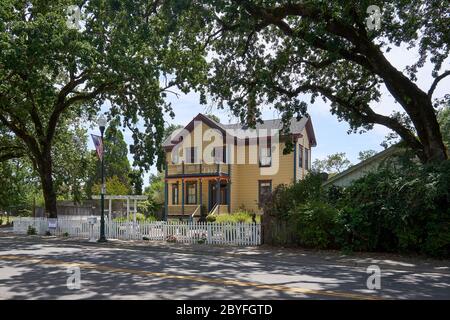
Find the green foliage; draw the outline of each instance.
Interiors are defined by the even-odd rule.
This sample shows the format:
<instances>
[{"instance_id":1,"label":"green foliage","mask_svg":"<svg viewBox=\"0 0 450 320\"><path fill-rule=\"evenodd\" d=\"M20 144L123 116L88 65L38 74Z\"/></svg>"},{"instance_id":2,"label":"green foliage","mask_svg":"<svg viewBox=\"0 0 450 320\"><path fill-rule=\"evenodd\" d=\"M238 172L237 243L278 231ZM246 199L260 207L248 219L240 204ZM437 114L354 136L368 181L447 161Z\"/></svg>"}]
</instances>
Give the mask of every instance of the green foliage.
<instances>
[{"instance_id":1,"label":"green foliage","mask_svg":"<svg viewBox=\"0 0 450 320\"><path fill-rule=\"evenodd\" d=\"M136 221L139 222L153 222L157 221L157 218L155 216L151 215L145 216L144 214L140 213L136 213ZM127 220L126 216L122 217L119 217L114 219L113 221L118 222L126 222ZM134 221L133 214L130 213L129 218L128 216L128 221Z\"/></svg>"},{"instance_id":2,"label":"green foliage","mask_svg":"<svg viewBox=\"0 0 450 320\"><path fill-rule=\"evenodd\" d=\"M90 153L87 147L88 138L87 131L83 126L85 119L81 118L75 118L71 119L67 118L61 121L56 134L52 151L54 186L60 200L72 200L78 202L87 195L85 186L90 177L89 168L96 159L91 157Z\"/></svg>"},{"instance_id":3,"label":"green foliage","mask_svg":"<svg viewBox=\"0 0 450 320\"><path fill-rule=\"evenodd\" d=\"M145 188L144 194L148 196L148 200L142 204L147 212L155 213L160 211L164 205L164 181L162 172L155 175L151 174L150 179L150 185Z\"/></svg>"},{"instance_id":4,"label":"green foliage","mask_svg":"<svg viewBox=\"0 0 450 320\"><path fill-rule=\"evenodd\" d=\"M31 163L25 157L20 159L13 159L0 162L0 175L1 179L0 188L0 210L6 210L15 209L27 206L31 203L32 198L39 192L39 183L37 178L33 171Z\"/></svg>"},{"instance_id":5,"label":"green foliage","mask_svg":"<svg viewBox=\"0 0 450 320\"><path fill-rule=\"evenodd\" d=\"M216 221L217 217L216 215L210 215L212 214L206 216L206 220L207 222L211 222L211 223Z\"/></svg>"},{"instance_id":6,"label":"green foliage","mask_svg":"<svg viewBox=\"0 0 450 320\"><path fill-rule=\"evenodd\" d=\"M336 153L334 154L328 155L325 159L321 160L317 159L313 162L312 167L313 171L320 172L339 173L347 169L352 163L346 158L346 153Z\"/></svg>"},{"instance_id":7,"label":"green foliage","mask_svg":"<svg viewBox=\"0 0 450 320\"><path fill-rule=\"evenodd\" d=\"M207 117L213 120L218 123L220 123L220 118L217 116L213 114L207 113L209 114L206 114Z\"/></svg>"},{"instance_id":8,"label":"green foliage","mask_svg":"<svg viewBox=\"0 0 450 320\"><path fill-rule=\"evenodd\" d=\"M316 200L306 202L305 204L299 204L291 209L291 215L295 224L298 238L299 244L304 246L322 249L335 247L335 235L338 230L336 219L337 215L337 211L331 204Z\"/></svg>"},{"instance_id":9,"label":"green foliage","mask_svg":"<svg viewBox=\"0 0 450 320\"><path fill-rule=\"evenodd\" d=\"M443 140L447 147L448 148L450 148L450 100L446 105L441 108L438 113L438 121L440 125L442 136L443 134Z\"/></svg>"},{"instance_id":10,"label":"green foliage","mask_svg":"<svg viewBox=\"0 0 450 320\"><path fill-rule=\"evenodd\" d=\"M278 185L274 190L267 201L264 206L264 212L282 220L289 219L292 215L291 208L299 204L303 204L309 200L320 200L324 198L322 186L323 178L321 174L315 173L311 173L306 176L304 180L301 180L296 183L289 186L285 185Z\"/></svg>"},{"instance_id":11,"label":"green foliage","mask_svg":"<svg viewBox=\"0 0 450 320\"><path fill-rule=\"evenodd\" d=\"M212 222L223 223L229 223L227 222L234 223L238 222L243 223L252 223L253 221L253 214L250 213L246 211L236 211L236 212L229 214L221 214L215 215L215 220ZM258 224L260 221L260 217L259 215L255 217L255 220Z\"/></svg>"},{"instance_id":12,"label":"green foliage","mask_svg":"<svg viewBox=\"0 0 450 320\"><path fill-rule=\"evenodd\" d=\"M36 235L37 233L36 228L32 226L28 226L27 231L27 235Z\"/></svg>"},{"instance_id":13,"label":"green foliage","mask_svg":"<svg viewBox=\"0 0 450 320\"><path fill-rule=\"evenodd\" d=\"M359 161L363 161L368 159L378 153L374 150L371 149L369 150L360 151L358 155L358 159Z\"/></svg>"},{"instance_id":14,"label":"green foliage","mask_svg":"<svg viewBox=\"0 0 450 320\"><path fill-rule=\"evenodd\" d=\"M176 40L168 42L167 35L174 31L174 18L164 19L163 13L171 11L162 3L131 4L127 2L106 0L77 2L64 0L40 1L1 0L0 8L0 160L26 156L30 158L39 173L47 209L52 216L56 216L54 176L53 168L50 164L55 153L55 138L60 130L66 130L65 120L75 117L84 117L88 120L95 120L97 114L107 102L109 119L120 119L120 124L132 131L133 144L130 148L136 166L147 170L153 165L161 168L164 155L161 145L164 132L165 115L174 116L171 106L165 99L171 88L178 87L183 93L188 91L187 82L194 86L203 79L200 71L205 68L205 59L197 53L198 49L180 44L181 36ZM69 5L80 5L82 13L80 29L69 27L67 10ZM112 170L110 176L116 175L122 180L122 175ZM71 177L71 183L79 186ZM77 170L85 167L74 166ZM63 171L71 168L60 167ZM74 150L68 150L71 155Z\"/></svg>"},{"instance_id":15,"label":"green foliage","mask_svg":"<svg viewBox=\"0 0 450 320\"><path fill-rule=\"evenodd\" d=\"M271 105L281 114L284 130L288 130L291 118L306 115L308 103L313 104L319 99L329 102L330 112L350 125L349 132L362 132L372 129L376 123L385 126L398 133L426 162L432 159L420 152L421 148L429 149L441 160L445 160L439 130L436 130L436 120L433 105L432 90L417 83L417 74L427 60L432 66L430 77L438 79L447 75L442 69L448 54L447 6L444 1L425 0L421 1L363 1L356 4L352 1L245 1L207 0L189 1L174 0L165 2L174 7L170 11L170 17L176 17L180 31L175 34L175 41L182 41L186 47L203 48L202 56L208 56L209 69L203 70L207 79L204 85L218 108L227 108L244 123L252 127L261 117L264 106ZM417 60L408 65L402 74L390 61L388 53L392 48L405 46L417 53ZM385 84L391 94L402 109L387 116L378 113L372 106L379 102L384 93L381 84ZM370 5L378 5L381 11L380 28L369 30L367 22L368 15L366 11ZM427 133L415 130L414 126L428 128ZM423 96L422 102L414 97Z\"/></svg>"},{"instance_id":16,"label":"green foliage","mask_svg":"<svg viewBox=\"0 0 450 320\"><path fill-rule=\"evenodd\" d=\"M131 193L131 191L129 185L124 184L117 176L112 176L114 177L107 178L106 181L106 194L111 195L127 195ZM92 193L95 194L99 195L101 192L101 184L97 183L99 184L95 184L92 188Z\"/></svg>"},{"instance_id":17,"label":"green foliage","mask_svg":"<svg viewBox=\"0 0 450 320\"><path fill-rule=\"evenodd\" d=\"M118 177L121 182L126 185L130 186L129 175L131 171L131 167L128 158L128 149L121 130L117 126L116 122L112 121L105 131L104 142L104 152L105 174L106 177ZM98 161L98 176L101 176L101 170L100 161Z\"/></svg>"},{"instance_id":18,"label":"green foliage","mask_svg":"<svg viewBox=\"0 0 450 320\"><path fill-rule=\"evenodd\" d=\"M448 255L450 250L450 160L438 165L422 166L412 163L399 169L394 166L386 167L357 181L347 189L340 202L341 211L339 219L345 230L341 239L342 244L354 250L379 250L386 251L419 252L437 256Z\"/></svg>"},{"instance_id":19,"label":"green foliage","mask_svg":"<svg viewBox=\"0 0 450 320\"><path fill-rule=\"evenodd\" d=\"M309 177L291 186L282 186L276 189L265 209L265 213L295 226L294 230L298 244L309 247L320 248L338 248L359 251L416 252L438 257L445 257L450 255L450 161L425 166L405 159L400 162L387 162L375 172L370 173L355 181L348 188L331 187L323 190L318 175Z\"/></svg>"}]
</instances>

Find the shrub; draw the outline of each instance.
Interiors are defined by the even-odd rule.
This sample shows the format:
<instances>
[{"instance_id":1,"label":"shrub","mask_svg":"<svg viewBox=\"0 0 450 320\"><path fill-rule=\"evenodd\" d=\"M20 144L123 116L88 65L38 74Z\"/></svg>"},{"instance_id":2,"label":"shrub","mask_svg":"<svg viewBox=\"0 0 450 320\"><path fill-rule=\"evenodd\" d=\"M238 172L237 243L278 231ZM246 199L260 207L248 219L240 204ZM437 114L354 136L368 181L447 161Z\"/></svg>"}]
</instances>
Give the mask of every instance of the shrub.
<instances>
[{"instance_id":1,"label":"shrub","mask_svg":"<svg viewBox=\"0 0 450 320\"><path fill-rule=\"evenodd\" d=\"M450 160L441 164L425 166L404 162L401 169L391 166L387 166L356 181L346 189L343 196L338 202L341 209L339 220L343 227L339 241L342 246L353 250L413 252L423 253L434 256L450 255L450 214L449 210L450 200Z\"/></svg>"},{"instance_id":2,"label":"shrub","mask_svg":"<svg viewBox=\"0 0 450 320\"><path fill-rule=\"evenodd\" d=\"M318 173L311 173L306 176L305 179L288 186L283 184L276 187L265 203L263 209L264 209L264 213L280 219L286 220L291 218L291 209L299 204L303 204L310 200L321 200L326 198L322 188L323 176Z\"/></svg>"},{"instance_id":3,"label":"shrub","mask_svg":"<svg viewBox=\"0 0 450 320\"><path fill-rule=\"evenodd\" d=\"M209 222L215 222L216 220L216 216L214 215L207 215L206 217L206 221Z\"/></svg>"},{"instance_id":4,"label":"shrub","mask_svg":"<svg viewBox=\"0 0 450 320\"><path fill-rule=\"evenodd\" d=\"M37 233L36 228L33 226L28 226L27 231L27 235L36 235Z\"/></svg>"},{"instance_id":5,"label":"shrub","mask_svg":"<svg viewBox=\"0 0 450 320\"><path fill-rule=\"evenodd\" d=\"M63 235L63 237L68 237L69 235L69 233L68 232L64 232Z\"/></svg>"},{"instance_id":6,"label":"shrub","mask_svg":"<svg viewBox=\"0 0 450 320\"><path fill-rule=\"evenodd\" d=\"M335 236L338 226L336 221L338 211L333 207L326 203L318 201L311 201L304 204L298 205L291 209L290 215L292 216L295 223L299 244L308 247L323 249L336 247Z\"/></svg>"},{"instance_id":7,"label":"shrub","mask_svg":"<svg viewBox=\"0 0 450 320\"><path fill-rule=\"evenodd\" d=\"M151 215L145 216L144 214L140 213L136 213L136 221L139 222L152 222L157 221L157 218L155 216ZM119 217L114 219L113 221L116 222L126 222L127 220L126 216L124 217ZM128 220L129 221L134 221L133 214L130 213Z\"/></svg>"},{"instance_id":8,"label":"shrub","mask_svg":"<svg viewBox=\"0 0 450 320\"><path fill-rule=\"evenodd\" d=\"M265 214L292 227L296 236L292 240L304 246L319 248L335 247L347 250L364 251L413 252L439 257L450 257L450 159L439 164L425 165L417 164L403 157L396 162L388 161L377 170L355 181L347 188L332 187L324 190L321 186L320 176L308 175L306 179L289 186L277 186L264 208ZM279 239L278 234L272 234L272 239Z\"/></svg>"},{"instance_id":9,"label":"shrub","mask_svg":"<svg viewBox=\"0 0 450 320\"><path fill-rule=\"evenodd\" d=\"M253 221L253 214L249 212L245 211L237 211L231 214L220 214L216 216L216 218L215 222L222 223L239 223L237 222L244 223L252 223ZM260 216L256 216L254 221L258 222L260 220Z\"/></svg>"}]
</instances>

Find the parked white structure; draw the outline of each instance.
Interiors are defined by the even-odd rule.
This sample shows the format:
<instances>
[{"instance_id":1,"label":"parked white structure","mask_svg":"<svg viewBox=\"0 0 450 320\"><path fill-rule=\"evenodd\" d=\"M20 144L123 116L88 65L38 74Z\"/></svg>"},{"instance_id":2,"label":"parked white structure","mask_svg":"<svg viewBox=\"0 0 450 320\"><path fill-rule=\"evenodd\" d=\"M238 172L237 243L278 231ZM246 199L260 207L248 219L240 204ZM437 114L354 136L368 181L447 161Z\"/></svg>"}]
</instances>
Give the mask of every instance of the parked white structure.
<instances>
[{"instance_id":1,"label":"parked white structure","mask_svg":"<svg viewBox=\"0 0 450 320\"><path fill-rule=\"evenodd\" d=\"M167 222L163 221L153 222L118 222L106 220L105 225L106 237L110 239L133 240L154 240L187 243L202 243L220 245L253 246L261 244L261 224L249 223L210 223L188 222ZM58 218L56 226L51 232L57 236L64 236L89 239L90 235L90 226L87 220L74 219L66 218L62 219ZM45 218L21 218L19 217L14 220L13 231L16 233L26 234L30 226L35 229L37 234L44 235L49 229L49 219ZM100 224L98 220L94 225L94 237L98 240L99 234Z\"/></svg>"},{"instance_id":2,"label":"parked white structure","mask_svg":"<svg viewBox=\"0 0 450 320\"><path fill-rule=\"evenodd\" d=\"M148 199L148 197L144 195L104 195L104 200L108 200L109 204L108 209L108 215L110 222L112 218L112 200L126 200L127 204L126 209L126 215L127 221L129 220L130 208L130 200L134 201L133 206L133 222L136 222L137 206L137 201L139 200L144 201ZM100 200L102 198L99 196L92 196L92 198L96 200Z\"/></svg>"}]
</instances>

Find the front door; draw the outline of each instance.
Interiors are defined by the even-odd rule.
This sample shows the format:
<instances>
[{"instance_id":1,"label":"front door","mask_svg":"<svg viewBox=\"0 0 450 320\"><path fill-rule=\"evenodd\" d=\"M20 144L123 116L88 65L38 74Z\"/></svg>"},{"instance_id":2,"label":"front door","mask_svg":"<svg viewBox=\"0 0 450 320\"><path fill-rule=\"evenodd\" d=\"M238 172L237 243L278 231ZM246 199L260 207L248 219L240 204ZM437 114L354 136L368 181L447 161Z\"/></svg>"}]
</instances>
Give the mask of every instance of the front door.
<instances>
[{"instance_id":1,"label":"front door","mask_svg":"<svg viewBox=\"0 0 450 320\"><path fill-rule=\"evenodd\" d=\"M210 181L209 184L209 206L208 211L211 211L218 201L217 196L217 183L214 181ZM227 196L227 186L226 182L222 182L220 186L220 202L222 205L226 205L228 197Z\"/></svg>"}]
</instances>

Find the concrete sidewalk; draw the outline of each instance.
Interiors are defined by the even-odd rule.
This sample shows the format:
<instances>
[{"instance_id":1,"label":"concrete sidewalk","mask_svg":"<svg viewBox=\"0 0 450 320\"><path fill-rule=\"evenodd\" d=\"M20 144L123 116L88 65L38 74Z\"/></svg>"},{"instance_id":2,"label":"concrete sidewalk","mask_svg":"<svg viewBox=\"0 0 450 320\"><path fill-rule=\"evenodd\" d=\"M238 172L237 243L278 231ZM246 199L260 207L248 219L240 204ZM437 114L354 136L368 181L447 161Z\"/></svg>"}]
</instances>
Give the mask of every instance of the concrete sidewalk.
<instances>
[{"instance_id":1,"label":"concrete sidewalk","mask_svg":"<svg viewBox=\"0 0 450 320\"><path fill-rule=\"evenodd\" d=\"M233 256L240 259L259 260L273 259L281 263L292 263L304 265L312 265L331 264L355 267L365 267L371 265L377 265L381 268L386 269L425 272L437 272L450 274L450 260L439 260L418 256L410 256L382 253L360 253L344 254L340 251L324 250L308 250L297 248L291 248L275 247L266 245L250 247L220 246L216 245L171 243L163 241L123 240L111 239L106 243L92 243L85 239L56 237L19 235L8 232L1 232L0 237L13 237L17 240L28 242L44 242L55 246L59 245L105 247L118 248L132 250L161 251L165 252L182 253L219 256Z\"/></svg>"}]
</instances>

